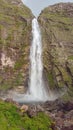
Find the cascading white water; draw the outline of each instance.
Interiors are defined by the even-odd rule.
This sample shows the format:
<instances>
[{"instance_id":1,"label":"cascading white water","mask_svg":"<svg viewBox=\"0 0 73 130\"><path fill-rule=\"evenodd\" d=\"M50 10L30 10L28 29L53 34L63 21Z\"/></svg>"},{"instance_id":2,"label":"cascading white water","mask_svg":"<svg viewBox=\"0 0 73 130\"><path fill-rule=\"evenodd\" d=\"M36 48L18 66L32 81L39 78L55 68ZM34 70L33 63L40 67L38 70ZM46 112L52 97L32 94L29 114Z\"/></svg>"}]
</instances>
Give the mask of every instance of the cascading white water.
<instances>
[{"instance_id":1,"label":"cascading white water","mask_svg":"<svg viewBox=\"0 0 73 130\"><path fill-rule=\"evenodd\" d=\"M46 90L44 86L44 83L42 77L43 66L42 61L42 48L41 35L40 28L38 22L36 18L34 18L32 22L32 34L33 38L31 47L30 52L30 59L31 65L30 72L31 70L30 75L29 91L30 93L34 99L44 101L42 100L47 100L48 98Z\"/></svg>"}]
</instances>

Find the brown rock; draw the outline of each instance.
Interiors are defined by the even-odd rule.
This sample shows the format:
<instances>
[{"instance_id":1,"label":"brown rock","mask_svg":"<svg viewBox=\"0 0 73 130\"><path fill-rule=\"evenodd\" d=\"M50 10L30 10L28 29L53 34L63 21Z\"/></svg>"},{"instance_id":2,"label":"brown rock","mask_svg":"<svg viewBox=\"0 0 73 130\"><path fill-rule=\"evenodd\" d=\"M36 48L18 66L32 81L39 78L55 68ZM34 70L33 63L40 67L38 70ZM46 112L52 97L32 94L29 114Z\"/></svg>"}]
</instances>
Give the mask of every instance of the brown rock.
<instances>
[{"instance_id":1,"label":"brown rock","mask_svg":"<svg viewBox=\"0 0 73 130\"><path fill-rule=\"evenodd\" d=\"M23 107L22 105L20 109L22 113L29 111L28 110L28 106L27 105L23 105Z\"/></svg>"},{"instance_id":2,"label":"brown rock","mask_svg":"<svg viewBox=\"0 0 73 130\"><path fill-rule=\"evenodd\" d=\"M64 118L64 113L62 111L58 111L60 112L57 112L56 116L59 117Z\"/></svg>"},{"instance_id":3,"label":"brown rock","mask_svg":"<svg viewBox=\"0 0 73 130\"><path fill-rule=\"evenodd\" d=\"M72 119L73 121L73 110L72 110L66 114L65 117L67 119Z\"/></svg>"},{"instance_id":4,"label":"brown rock","mask_svg":"<svg viewBox=\"0 0 73 130\"><path fill-rule=\"evenodd\" d=\"M33 117L37 115L38 111L37 113L37 109L35 105L32 106L31 105L28 111L28 115L29 117Z\"/></svg>"},{"instance_id":5,"label":"brown rock","mask_svg":"<svg viewBox=\"0 0 73 130\"><path fill-rule=\"evenodd\" d=\"M73 125L69 126L62 126L64 127L60 130L73 130Z\"/></svg>"},{"instance_id":6,"label":"brown rock","mask_svg":"<svg viewBox=\"0 0 73 130\"><path fill-rule=\"evenodd\" d=\"M73 102L68 102L63 105L63 110L68 111L72 110L73 108Z\"/></svg>"}]
</instances>

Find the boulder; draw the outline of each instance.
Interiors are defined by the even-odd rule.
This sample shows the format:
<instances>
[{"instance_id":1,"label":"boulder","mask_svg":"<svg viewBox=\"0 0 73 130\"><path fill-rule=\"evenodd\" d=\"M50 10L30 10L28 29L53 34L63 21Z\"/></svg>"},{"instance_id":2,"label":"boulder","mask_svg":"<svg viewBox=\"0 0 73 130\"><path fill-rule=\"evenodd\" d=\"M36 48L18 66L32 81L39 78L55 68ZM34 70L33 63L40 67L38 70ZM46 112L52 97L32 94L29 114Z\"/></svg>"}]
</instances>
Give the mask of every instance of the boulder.
<instances>
[{"instance_id":1,"label":"boulder","mask_svg":"<svg viewBox=\"0 0 73 130\"><path fill-rule=\"evenodd\" d=\"M36 106L35 105L31 105L29 108L28 112L28 116L31 117L33 117L37 115Z\"/></svg>"},{"instance_id":2,"label":"boulder","mask_svg":"<svg viewBox=\"0 0 73 130\"><path fill-rule=\"evenodd\" d=\"M26 105L22 105L20 109L22 113L27 112L29 107Z\"/></svg>"},{"instance_id":3,"label":"boulder","mask_svg":"<svg viewBox=\"0 0 73 130\"><path fill-rule=\"evenodd\" d=\"M64 102L63 109L63 110L68 111L72 110L73 108L73 102L66 102L65 104Z\"/></svg>"}]
</instances>

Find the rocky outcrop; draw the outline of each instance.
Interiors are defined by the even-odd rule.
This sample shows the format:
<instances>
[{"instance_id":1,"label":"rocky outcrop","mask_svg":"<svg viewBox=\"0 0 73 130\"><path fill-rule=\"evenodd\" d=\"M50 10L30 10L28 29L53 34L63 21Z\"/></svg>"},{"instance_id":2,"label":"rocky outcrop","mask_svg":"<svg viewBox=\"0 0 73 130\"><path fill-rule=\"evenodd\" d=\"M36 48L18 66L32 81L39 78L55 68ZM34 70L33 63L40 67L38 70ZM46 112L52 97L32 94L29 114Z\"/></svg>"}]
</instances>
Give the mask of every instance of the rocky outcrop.
<instances>
[{"instance_id":1,"label":"rocky outcrop","mask_svg":"<svg viewBox=\"0 0 73 130\"><path fill-rule=\"evenodd\" d=\"M67 92L64 97L64 99L71 99L73 96L73 3L61 3L51 6L48 7L43 10L38 18L40 23L42 32L43 46L43 55L44 71L44 75L45 75L48 82L49 83L49 87L53 90L55 90L59 92L60 90L62 91L67 90Z\"/></svg>"},{"instance_id":2,"label":"rocky outcrop","mask_svg":"<svg viewBox=\"0 0 73 130\"><path fill-rule=\"evenodd\" d=\"M56 130L72 130L73 128L73 102L62 102L61 100L57 100L54 102L46 102L44 105L45 110L47 114L49 114L51 118L55 123L53 127L54 129L54 130L58 129Z\"/></svg>"},{"instance_id":3,"label":"rocky outcrop","mask_svg":"<svg viewBox=\"0 0 73 130\"><path fill-rule=\"evenodd\" d=\"M33 17L32 13L31 13L30 9L29 9L25 6L23 4L21 1L22 0L1 0L0 3L0 91L5 90L12 88L18 88L19 90L20 86L21 86L23 93L23 85L25 88L24 90L26 91L27 84L29 71L29 51L31 39L31 21Z\"/></svg>"},{"instance_id":4,"label":"rocky outcrop","mask_svg":"<svg viewBox=\"0 0 73 130\"><path fill-rule=\"evenodd\" d=\"M52 120L53 121L51 126L52 130L72 130L73 128L73 109L72 105L73 107L73 102L64 102L61 100L55 100L57 101L48 102L41 104L43 103L40 104L30 105L27 113L30 118L31 116L31 118L36 116L39 112L43 112L51 118Z\"/></svg>"}]
</instances>

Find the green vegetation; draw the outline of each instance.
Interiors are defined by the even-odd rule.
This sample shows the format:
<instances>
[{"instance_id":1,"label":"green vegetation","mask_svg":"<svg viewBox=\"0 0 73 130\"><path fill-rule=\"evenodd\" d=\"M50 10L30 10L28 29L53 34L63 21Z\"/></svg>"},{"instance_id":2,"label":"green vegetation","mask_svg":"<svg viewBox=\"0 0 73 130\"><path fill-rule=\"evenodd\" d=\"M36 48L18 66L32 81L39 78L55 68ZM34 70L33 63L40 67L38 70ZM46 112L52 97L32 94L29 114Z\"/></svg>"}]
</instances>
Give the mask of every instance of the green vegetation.
<instances>
[{"instance_id":1,"label":"green vegetation","mask_svg":"<svg viewBox=\"0 0 73 130\"><path fill-rule=\"evenodd\" d=\"M57 13L52 13L54 14L50 13L44 14L44 17L46 17L51 20L55 20L55 22L60 22L61 23L62 21L62 24L69 24L69 25L73 23L73 18L71 18L61 15L56 12Z\"/></svg>"},{"instance_id":2,"label":"green vegetation","mask_svg":"<svg viewBox=\"0 0 73 130\"><path fill-rule=\"evenodd\" d=\"M28 63L29 61L28 57L29 53L28 51L30 44L31 25L31 21L33 17L32 13L29 8L24 5L23 4L20 0L4 0L0 0L0 33L0 52L5 54L5 58L7 57L11 59L14 63L13 67L7 65L3 67L2 65L2 61L0 64L3 69L0 70L0 90L3 91L1 90L5 91L9 89L9 88L13 88L18 86L24 84L24 83L27 79L24 77L23 76L22 78L22 73L26 73L26 76L28 72L26 71L28 67ZM20 72L21 74L19 74Z\"/></svg>"},{"instance_id":3,"label":"green vegetation","mask_svg":"<svg viewBox=\"0 0 73 130\"><path fill-rule=\"evenodd\" d=\"M73 99L73 87L69 87L68 91L62 96L62 99L65 101L72 101Z\"/></svg>"},{"instance_id":4,"label":"green vegetation","mask_svg":"<svg viewBox=\"0 0 73 130\"><path fill-rule=\"evenodd\" d=\"M54 79L52 73L48 73L48 79L50 87L54 87L55 83L54 84Z\"/></svg>"},{"instance_id":5,"label":"green vegetation","mask_svg":"<svg viewBox=\"0 0 73 130\"><path fill-rule=\"evenodd\" d=\"M18 60L15 64L14 69L16 70L21 68L24 64L24 59L20 58L22 59L18 59Z\"/></svg>"},{"instance_id":6,"label":"green vegetation","mask_svg":"<svg viewBox=\"0 0 73 130\"><path fill-rule=\"evenodd\" d=\"M53 11L50 12L49 8L45 8L47 9L44 9L43 14L42 12L41 17L43 17L43 18L48 20L48 23L45 23L49 25L50 23L51 29L53 25L53 28L56 28L57 32L59 28L59 31L63 31L63 30L67 32L70 31L71 31L72 34L73 32L73 17L69 17L67 14L67 12L63 12L62 9L59 13L58 11L52 12ZM63 33L65 33L64 31ZM61 11L62 11L62 12L61 13ZM67 37L67 39L68 39L68 38Z\"/></svg>"},{"instance_id":7,"label":"green vegetation","mask_svg":"<svg viewBox=\"0 0 73 130\"><path fill-rule=\"evenodd\" d=\"M26 115L24 118L25 125L23 126L27 129L25 130L53 130L49 127L51 127L51 123L52 123L50 119L47 117L49 116L47 116L43 113L39 113L37 116L32 118L33 119L30 118Z\"/></svg>"},{"instance_id":8,"label":"green vegetation","mask_svg":"<svg viewBox=\"0 0 73 130\"><path fill-rule=\"evenodd\" d=\"M69 60L73 60L73 55L71 56L68 57Z\"/></svg>"},{"instance_id":9,"label":"green vegetation","mask_svg":"<svg viewBox=\"0 0 73 130\"><path fill-rule=\"evenodd\" d=\"M72 76L73 72L73 50L72 52L73 46L73 15L72 11L73 9L73 5L71 8L71 4L66 4L60 3L46 8L42 11L39 17L39 21L41 26L42 31L43 51L43 60L44 68L46 68L46 72L44 72L48 74L45 74L48 80L49 85L52 90L52 86L54 91L56 88L58 92L58 90L63 90L64 87L67 86L68 91L63 98L68 100L69 99L73 98L73 80ZM66 65L66 64L68 63L68 69ZM58 69L55 69L55 65L56 67ZM62 9L61 7L62 4Z\"/></svg>"},{"instance_id":10,"label":"green vegetation","mask_svg":"<svg viewBox=\"0 0 73 130\"><path fill-rule=\"evenodd\" d=\"M71 85L72 79L71 78L69 74L68 74L64 68L60 68L61 71L63 76L64 81L66 81L67 82L70 87Z\"/></svg>"},{"instance_id":11,"label":"green vegetation","mask_svg":"<svg viewBox=\"0 0 73 130\"><path fill-rule=\"evenodd\" d=\"M51 128L51 124L52 122L48 116L43 113L40 113L36 116L32 118L31 118L27 116L29 115L25 114L22 116L19 110L20 109L18 109L13 105L9 103L6 103L2 101L0 101L0 130L25 130L23 129L28 130L52 130Z\"/></svg>"},{"instance_id":12,"label":"green vegetation","mask_svg":"<svg viewBox=\"0 0 73 130\"><path fill-rule=\"evenodd\" d=\"M24 83L24 78L21 73L18 73L13 82L13 86L16 87L14 86L18 86Z\"/></svg>"},{"instance_id":13,"label":"green vegetation","mask_svg":"<svg viewBox=\"0 0 73 130\"><path fill-rule=\"evenodd\" d=\"M22 6L17 6L14 4L12 4L11 0L9 3L7 0L5 1L6 0L2 1L2 0L0 2L0 6L1 14L2 16L2 11L3 13L4 14L10 16L16 16L14 17L22 16L26 18L30 18L29 17L31 18L32 17L32 13L31 13L30 9L22 4ZM2 18L3 17L1 17L1 18Z\"/></svg>"}]
</instances>

